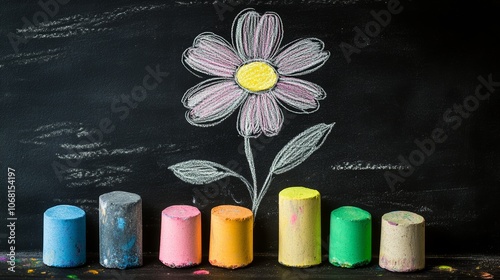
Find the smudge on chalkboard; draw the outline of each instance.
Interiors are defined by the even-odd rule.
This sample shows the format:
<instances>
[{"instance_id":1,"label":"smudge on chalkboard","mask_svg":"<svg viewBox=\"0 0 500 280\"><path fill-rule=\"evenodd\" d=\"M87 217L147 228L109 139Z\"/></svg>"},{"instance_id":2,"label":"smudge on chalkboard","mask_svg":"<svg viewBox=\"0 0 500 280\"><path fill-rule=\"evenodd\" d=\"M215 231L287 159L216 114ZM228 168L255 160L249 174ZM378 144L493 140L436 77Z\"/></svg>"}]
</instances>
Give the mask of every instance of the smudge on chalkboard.
<instances>
[{"instance_id":1,"label":"smudge on chalkboard","mask_svg":"<svg viewBox=\"0 0 500 280\"><path fill-rule=\"evenodd\" d=\"M61 58L66 56L66 50L63 48L55 48L53 49L49 49L36 52L31 52L10 54L0 58L0 68L10 65L25 65L35 63L42 63Z\"/></svg>"},{"instance_id":2,"label":"smudge on chalkboard","mask_svg":"<svg viewBox=\"0 0 500 280\"><path fill-rule=\"evenodd\" d=\"M64 154L58 153L56 155L59 159L66 160L70 160L87 159L85 158L94 159L105 155L109 155L109 153L107 149L99 149L101 150L91 151L80 151L73 153L68 153Z\"/></svg>"},{"instance_id":3,"label":"smudge on chalkboard","mask_svg":"<svg viewBox=\"0 0 500 280\"><path fill-rule=\"evenodd\" d=\"M344 162L333 165L331 167L332 170L403 170L408 169L408 167L399 163L398 164L382 163L375 163L360 161L356 161L354 162Z\"/></svg>"},{"instance_id":4,"label":"smudge on chalkboard","mask_svg":"<svg viewBox=\"0 0 500 280\"><path fill-rule=\"evenodd\" d=\"M52 201L56 204L66 204L73 205L77 206L82 209L87 213L98 213L98 208L95 207L96 204L98 204L98 200L94 199L86 199L60 198L53 198Z\"/></svg>"},{"instance_id":5,"label":"smudge on chalkboard","mask_svg":"<svg viewBox=\"0 0 500 280\"><path fill-rule=\"evenodd\" d=\"M57 122L49 124L43 125L38 127L32 131L23 131L23 134L31 134L24 137L19 142L23 144L46 145L48 141L54 138L59 137L70 137L84 130L83 124L75 122Z\"/></svg>"},{"instance_id":6,"label":"smudge on chalkboard","mask_svg":"<svg viewBox=\"0 0 500 280\"><path fill-rule=\"evenodd\" d=\"M99 202L98 201L97 199L75 199L69 198L65 199L55 198L52 200L57 203L74 204L81 204L88 203L96 205L95 204Z\"/></svg>"},{"instance_id":7,"label":"smudge on chalkboard","mask_svg":"<svg viewBox=\"0 0 500 280\"><path fill-rule=\"evenodd\" d=\"M77 206L83 209L87 213L97 213L100 211L94 206L99 202L95 199L75 199L69 198L65 199L59 198L55 198L51 200L56 204L68 204Z\"/></svg>"},{"instance_id":8,"label":"smudge on chalkboard","mask_svg":"<svg viewBox=\"0 0 500 280\"><path fill-rule=\"evenodd\" d=\"M71 188L76 187L82 187L89 186L102 187L111 186L124 182L126 178L125 176L118 175L116 176L109 176L101 178L94 179L88 180L84 180L75 182L71 182L67 184L67 187Z\"/></svg>"},{"instance_id":9,"label":"smudge on chalkboard","mask_svg":"<svg viewBox=\"0 0 500 280\"><path fill-rule=\"evenodd\" d=\"M355 4L359 2L380 2L381 0L372 1L362 0L289 0L285 1L281 0L272 0L268 1L254 0L241 0L237 1L231 0L217 0L209 3L221 3L231 5L237 3L242 6L246 6L253 5L262 4L275 7L281 5L285 6L288 5L305 4L303 5L311 4L315 4L327 6L336 5L341 5L339 6L347 5L351 5ZM174 3L185 6L206 5L206 2L193 0L179 0Z\"/></svg>"},{"instance_id":10,"label":"smudge on chalkboard","mask_svg":"<svg viewBox=\"0 0 500 280\"><path fill-rule=\"evenodd\" d=\"M183 147L183 144L161 143L157 143L150 145L132 145L110 148L112 142L97 141L89 142L87 136L93 137L91 126L78 122L62 121L40 125L33 130L21 130L22 138L19 143L30 145L36 145L51 146L56 149L55 156L64 162L82 162L75 167L67 166L67 168L59 170L63 183L70 188L95 187L103 187L116 185L127 181L137 167L136 158L145 155L153 153L164 156L173 153L186 150L196 149L198 146ZM117 162L123 163L121 165L111 164ZM100 162L94 162L97 158ZM108 162L103 164L102 160ZM162 163L158 162L161 168Z\"/></svg>"},{"instance_id":11,"label":"smudge on chalkboard","mask_svg":"<svg viewBox=\"0 0 500 280\"><path fill-rule=\"evenodd\" d=\"M72 160L77 159L83 159L87 158L94 159L102 156L115 155L143 154L149 151L149 149L145 147L136 147L134 148L122 148L109 150L104 148L98 150L92 151L79 151L78 153L56 154L58 158L64 160L68 159ZM100 146L98 145L94 145L95 147ZM67 145L66 143L62 145Z\"/></svg>"},{"instance_id":12,"label":"smudge on chalkboard","mask_svg":"<svg viewBox=\"0 0 500 280\"><path fill-rule=\"evenodd\" d=\"M98 148L100 147L109 145L109 143L104 143L92 142L94 143L82 144L68 144L70 143L61 144L60 147L66 149L79 149L77 150L90 149Z\"/></svg>"},{"instance_id":13,"label":"smudge on chalkboard","mask_svg":"<svg viewBox=\"0 0 500 280\"><path fill-rule=\"evenodd\" d=\"M421 206L418 210L418 212L428 212L430 213L435 212L433 210L426 206Z\"/></svg>"},{"instance_id":14,"label":"smudge on chalkboard","mask_svg":"<svg viewBox=\"0 0 500 280\"><path fill-rule=\"evenodd\" d=\"M78 168L74 168L66 170L69 174L64 178L69 179L95 178L99 177L103 175L115 175L118 173L130 173L133 171L125 166L105 166L107 167L98 168L95 170L89 170Z\"/></svg>"},{"instance_id":15,"label":"smudge on chalkboard","mask_svg":"<svg viewBox=\"0 0 500 280\"><path fill-rule=\"evenodd\" d=\"M35 132L42 131L46 131L62 127L69 127L77 125L78 126L82 126L82 124L81 123L65 122L56 122L54 123L40 126L34 130Z\"/></svg>"},{"instance_id":16,"label":"smudge on chalkboard","mask_svg":"<svg viewBox=\"0 0 500 280\"><path fill-rule=\"evenodd\" d=\"M80 36L83 36L87 34L107 32L115 30L116 27L109 25L119 21L125 21L138 14L166 8L168 5L164 4L162 5L130 6L117 8L112 11L108 11L100 13L96 13L78 14L67 17L59 18L55 20L41 23L38 25L32 25L18 29L18 32L25 34L26 39L40 39L63 38Z\"/></svg>"}]
</instances>

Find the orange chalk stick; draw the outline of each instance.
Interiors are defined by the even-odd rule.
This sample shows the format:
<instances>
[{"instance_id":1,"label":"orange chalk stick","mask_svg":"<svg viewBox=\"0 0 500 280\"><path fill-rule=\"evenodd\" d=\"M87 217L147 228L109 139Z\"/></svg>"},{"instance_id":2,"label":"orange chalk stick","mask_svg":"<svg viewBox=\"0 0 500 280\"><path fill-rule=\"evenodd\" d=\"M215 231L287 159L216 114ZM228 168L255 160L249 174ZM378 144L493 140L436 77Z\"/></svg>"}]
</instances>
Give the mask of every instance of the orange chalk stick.
<instances>
[{"instance_id":1,"label":"orange chalk stick","mask_svg":"<svg viewBox=\"0 0 500 280\"><path fill-rule=\"evenodd\" d=\"M230 205L222 205L213 208L211 212L211 225L209 251L209 262L215 266L232 269L243 267L249 265L253 260L253 214L251 210L243 207Z\"/></svg>"}]
</instances>

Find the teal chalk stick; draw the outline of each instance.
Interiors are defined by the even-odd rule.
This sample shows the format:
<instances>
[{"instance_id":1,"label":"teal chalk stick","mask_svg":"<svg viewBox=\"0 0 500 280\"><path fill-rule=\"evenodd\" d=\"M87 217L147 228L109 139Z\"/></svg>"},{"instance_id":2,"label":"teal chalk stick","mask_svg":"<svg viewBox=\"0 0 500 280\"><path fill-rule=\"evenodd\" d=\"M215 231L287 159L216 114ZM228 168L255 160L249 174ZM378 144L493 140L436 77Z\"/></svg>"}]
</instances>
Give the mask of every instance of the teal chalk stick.
<instances>
[{"instance_id":1,"label":"teal chalk stick","mask_svg":"<svg viewBox=\"0 0 500 280\"><path fill-rule=\"evenodd\" d=\"M347 268L353 268L369 264L371 261L372 246L371 241L372 229L371 214L368 212L359 208L351 206L343 206L332 211L330 221L330 233L329 256L329 262L336 266Z\"/></svg>"}]
</instances>

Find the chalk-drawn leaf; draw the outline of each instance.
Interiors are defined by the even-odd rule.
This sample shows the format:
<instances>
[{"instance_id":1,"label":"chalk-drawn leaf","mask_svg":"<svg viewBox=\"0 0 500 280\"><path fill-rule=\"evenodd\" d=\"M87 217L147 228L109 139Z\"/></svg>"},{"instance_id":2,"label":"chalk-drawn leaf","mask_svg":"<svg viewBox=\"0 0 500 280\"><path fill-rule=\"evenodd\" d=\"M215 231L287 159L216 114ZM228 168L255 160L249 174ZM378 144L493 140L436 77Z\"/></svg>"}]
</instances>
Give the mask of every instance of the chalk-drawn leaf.
<instances>
[{"instance_id":1,"label":"chalk-drawn leaf","mask_svg":"<svg viewBox=\"0 0 500 280\"><path fill-rule=\"evenodd\" d=\"M331 131L335 123L329 124L321 123L306 130L298 135L285 145L281 151L277 155L274 160L270 171L275 174L280 174L290 170L297 166L307 159L313 152L320 148Z\"/></svg>"},{"instance_id":2,"label":"chalk-drawn leaf","mask_svg":"<svg viewBox=\"0 0 500 280\"><path fill-rule=\"evenodd\" d=\"M232 176L239 177L240 175L231 170L224 166L210 161L198 160L191 160L179 163L178 163L167 168L170 170L179 178L185 182L198 185L207 184L221 179L228 176Z\"/></svg>"}]
</instances>

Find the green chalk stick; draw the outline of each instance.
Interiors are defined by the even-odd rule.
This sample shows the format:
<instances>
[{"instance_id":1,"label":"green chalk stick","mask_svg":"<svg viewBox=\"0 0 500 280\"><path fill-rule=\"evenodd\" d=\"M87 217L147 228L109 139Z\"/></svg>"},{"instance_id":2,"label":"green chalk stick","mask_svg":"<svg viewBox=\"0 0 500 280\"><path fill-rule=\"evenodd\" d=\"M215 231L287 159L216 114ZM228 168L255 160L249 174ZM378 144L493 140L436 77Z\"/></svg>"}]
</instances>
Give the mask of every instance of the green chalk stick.
<instances>
[{"instance_id":1,"label":"green chalk stick","mask_svg":"<svg viewBox=\"0 0 500 280\"><path fill-rule=\"evenodd\" d=\"M336 266L348 268L353 268L369 264L371 260L371 234L372 230L371 215L369 212L353 206L344 206L331 211L330 228L329 261Z\"/></svg>"}]
</instances>

